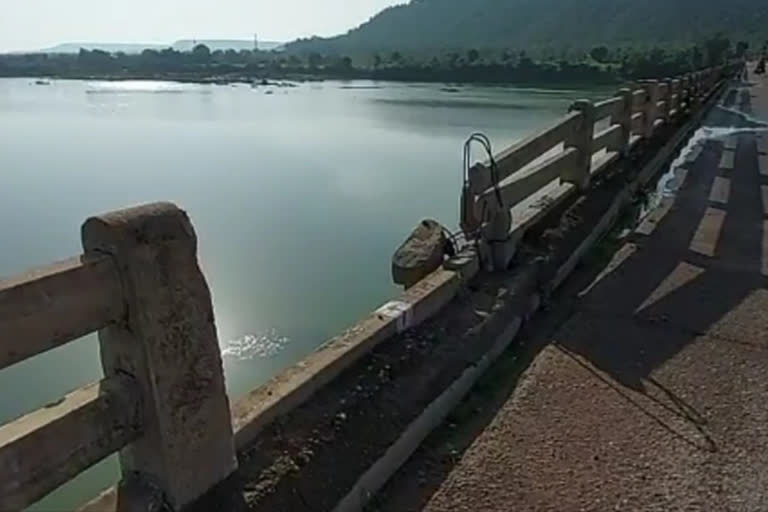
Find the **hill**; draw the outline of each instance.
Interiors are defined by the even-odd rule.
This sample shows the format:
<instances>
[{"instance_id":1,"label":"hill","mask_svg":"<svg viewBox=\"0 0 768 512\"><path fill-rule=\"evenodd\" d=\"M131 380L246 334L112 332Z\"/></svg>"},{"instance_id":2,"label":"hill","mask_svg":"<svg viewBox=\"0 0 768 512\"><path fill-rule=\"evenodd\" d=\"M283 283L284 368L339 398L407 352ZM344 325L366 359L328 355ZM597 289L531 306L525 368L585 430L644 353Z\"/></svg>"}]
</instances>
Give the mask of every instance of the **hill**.
<instances>
[{"instance_id":1,"label":"hill","mask_svg":"<svg viewBox=\"0 0 768 512\"><path fill-rule=\"evenodd\" d=\"M134 43L90 43L68 42L51 47L39 50L39 53L56 54L75 54L79 52L81 48L91 51L96 49L112 53L121 52L128 54L137 54L146 49L151 49L160 50L168 46L166 45Z\"/></svg>"},{"instance_id":2,"label":"hill","mask_svg":"<svg viewBox=\"0 0 768 512\"><path fill-rule=\"evenodd\" d=\"M161 50L170 47L177 51L191 51L196 44L205 44L211 51L232 49L237 50L253 50L253 40L197 40L185 39L169 44L118 43L63 43L50 48L40 50L40 53L61 54L78 53L81 48L91 51L97 49L111 53L122 52L128 54L137 54L146 49ZM259 41L259 49L266 51L273 50L281 47L284 43L269 41Z\"/></svg>"},{"instance_id":3,"label":"hill","mask_svg":"<svg viewBox=\"0 0 768 512\"><path fill-rule=\"evenodd\" d=\"M566 48L587 48L598 45L620 46L625 45L682 44L700 41L720 31L731 37L761 42L768 37L768 0L461 0L412 0L407 4L387 8L359 27L337 37L299 40L287 46L289 51L331 53L378 51L392 49L415 51L423 50L467 48L543 48L555 50Z\"/></svg>"}]
</instances>

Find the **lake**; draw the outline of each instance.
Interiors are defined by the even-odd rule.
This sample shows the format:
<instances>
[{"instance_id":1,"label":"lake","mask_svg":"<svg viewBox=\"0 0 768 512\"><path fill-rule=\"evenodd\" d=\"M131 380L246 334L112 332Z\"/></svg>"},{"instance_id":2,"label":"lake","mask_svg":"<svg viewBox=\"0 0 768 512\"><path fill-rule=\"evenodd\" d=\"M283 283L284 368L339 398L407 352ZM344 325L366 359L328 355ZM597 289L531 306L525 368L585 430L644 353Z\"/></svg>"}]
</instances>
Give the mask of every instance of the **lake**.
<instances>
[{"instance_id":1,"label":"lake","mask_svg":"<svg viewBox=\"0 0 768 512\"><path fill-rule=\"evenodd\" d=\"M355 82L305 83L292 88L200 85L157 82L54 81L46 87L28 79L0 79L0 277L81 253L79 227L87 216L149 201L170 200L187 210L199 237L199 259L211 287L229 394L235 397L262 383L398 293L390 278L390 256L419 220L430 216L450 226L457 226L463 142L472 131L486 132L498 150L562 115L574 98L594 95L595 91L524 89L509 87L462 87L450 90L438 85ZM95 336L90 336L0 372L0 423L32 410L102 376ZM51 495L31 510L70 510L117 480L118 471L114 456Z\"/></svg>"}]
</instances>

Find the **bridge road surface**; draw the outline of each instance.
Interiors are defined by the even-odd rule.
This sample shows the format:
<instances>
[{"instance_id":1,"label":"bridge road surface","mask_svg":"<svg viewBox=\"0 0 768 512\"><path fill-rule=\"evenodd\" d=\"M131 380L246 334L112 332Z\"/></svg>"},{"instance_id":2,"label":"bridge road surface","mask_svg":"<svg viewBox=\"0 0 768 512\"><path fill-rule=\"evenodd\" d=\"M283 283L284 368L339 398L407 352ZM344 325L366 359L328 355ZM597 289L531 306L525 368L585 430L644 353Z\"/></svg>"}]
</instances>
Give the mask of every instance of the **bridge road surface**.
<instances>
[{"instance_id":1,"label":"bridge road surface","mask_svg":"<svg viewBox=\"0 0 768 512\"><path fill-rule=\"evenodd\" d=\"M421 509L429 512L584 511L768 511L768 238L768 134L748 133L708 142L689 168L682 188L659 222L647 222L619 251L600 277L587 288L571 314L522 377L517 387ZM754 85L737 96L737 105L768 121L768 80L752 77Z\"/></svg>"}]
</instances>

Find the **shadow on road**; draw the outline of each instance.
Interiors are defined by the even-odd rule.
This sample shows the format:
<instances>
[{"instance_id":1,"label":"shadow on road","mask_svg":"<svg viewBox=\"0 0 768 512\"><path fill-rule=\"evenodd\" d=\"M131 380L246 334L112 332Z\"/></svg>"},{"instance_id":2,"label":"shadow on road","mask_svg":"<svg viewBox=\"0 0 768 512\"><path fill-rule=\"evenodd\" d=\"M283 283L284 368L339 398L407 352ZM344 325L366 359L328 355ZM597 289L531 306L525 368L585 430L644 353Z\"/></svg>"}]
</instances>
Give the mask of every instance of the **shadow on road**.
<instances>
[{"instance_id":1,"label":"shadow on road","mask_svg":"<svg viewBox=\"0 0 768 512\"><path fill-rule=\"evenodd\" d=\"M614 270L595 282L601 268L600 264L578 269L549 311L535 319L522 348L507 354L481 381L468 400L423 445L366 510L381 512L415 512L423 509L477 437L491 424L496 414L513 393L522 374L545 346L552 343L670 431L675 437L684 437L634 397L638 391L658 406L691 424L700 435L695 448L713 452L718 448L706 431L701 414L651 373L713 327L755 291L766 286L763 270L764 205L760 187L768 183L760 174L756 141L751 129L762 129L765 125L751 117L749 89L730 90L721 106L708 117L712 127L733 127L739 142L734 152L724 139L707 140L695 161L687 163L687 178L671 209L647 236L637 234L630 237L627 256ZM641 326L633 335L625 335L619 326L631 324ZM732 165L721 166L726 151L733 151ZM713 201L711 195L713 188L728 189ZM744 343L733 338L723 342Z\"/></svg>"},{"instance_id":2,"label":"shadow on road","mask_svg":"<svg viewBox=\"0 0 768 512\"><path fill-rule=\"evenodd\" d=\"M624 385L642 392L653 370L678 353L698 336L708 333L713 326L741 303L756 289L764 286L766 280L762 274L764 211L755 135L740 135L732 166L720 169L723 152L728 152L722 141L708 141L698 159L690 165L685 187L680 191L673 207L648 237L636 235L632 253L615 269L583 295L581 307L600 320L565 333L561 345L570 352L580 355ZM621 319L664 328L665 336L648 335L652 331L642 331L643 335L623 335L614 328ZM716 201L710 200L713 187L720 190ZM749 101L749 94L742 94L742 101Z\"/></svg>"}]
</instances>

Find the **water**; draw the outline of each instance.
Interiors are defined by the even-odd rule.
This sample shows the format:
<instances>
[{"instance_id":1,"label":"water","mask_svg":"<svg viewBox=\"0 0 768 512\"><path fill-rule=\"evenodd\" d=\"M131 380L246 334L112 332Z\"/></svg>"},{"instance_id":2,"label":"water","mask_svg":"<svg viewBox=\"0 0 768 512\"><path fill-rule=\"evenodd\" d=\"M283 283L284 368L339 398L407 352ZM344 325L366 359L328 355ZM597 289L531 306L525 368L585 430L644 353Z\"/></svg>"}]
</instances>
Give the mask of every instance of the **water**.
<instances>
[{"instance_id":1,"label":"water","mask_svg":"<svg viewBox=\"0 0 768 512\"><path fill-rule=\"evenodd\" d=\"M30 79L0 80L0 277L80 253L79 226L87 216L129 205L156 200L172 200L188 211L199 236L199 257L212 291L229 393L235 397L260 384L397 293L389 275L391 253L419 220L430 216L452 226L457 223L462 144L469 132L485 131L499 149L563 115L572 99L597 92L470 87L451 93L433 85L378 84L365 82L303 84L295 88L184 85L171 83L55 81L49 86L34 85ZM5 421L60 397L63 393L101 377L95 338L88 337L0 372L0 421ZM34 510L69 510L117 480L117 465L112 457L40 503Z\"/></svg>"}]
</instances>

